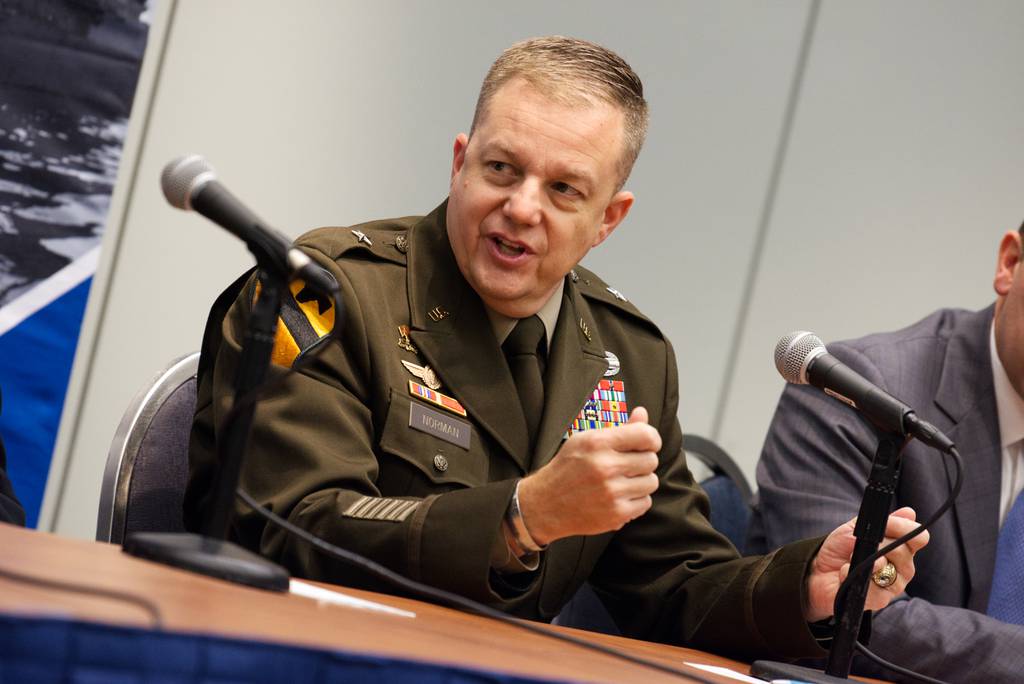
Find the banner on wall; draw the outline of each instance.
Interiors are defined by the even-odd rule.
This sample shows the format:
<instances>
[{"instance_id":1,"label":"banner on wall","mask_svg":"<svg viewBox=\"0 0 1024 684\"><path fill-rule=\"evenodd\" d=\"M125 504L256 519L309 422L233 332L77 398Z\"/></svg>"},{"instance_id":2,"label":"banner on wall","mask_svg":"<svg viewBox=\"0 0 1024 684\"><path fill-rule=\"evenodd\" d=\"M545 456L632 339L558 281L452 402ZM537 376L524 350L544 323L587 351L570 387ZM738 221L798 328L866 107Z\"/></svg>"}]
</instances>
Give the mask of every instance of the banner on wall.
<instances>
[{"instance_id":1,"label":"banner on wall","mask_svg":"<svg viewBox=\"0 0 1024 684\"><path fill-rule=\"evenodd\" d=\"M26 511L28 526L36 526L85 307L96 264L148 31L152 0L0 0L0 391L3 397L0 433L6 447L8 474Z\"/></svg>"}]
</instances>

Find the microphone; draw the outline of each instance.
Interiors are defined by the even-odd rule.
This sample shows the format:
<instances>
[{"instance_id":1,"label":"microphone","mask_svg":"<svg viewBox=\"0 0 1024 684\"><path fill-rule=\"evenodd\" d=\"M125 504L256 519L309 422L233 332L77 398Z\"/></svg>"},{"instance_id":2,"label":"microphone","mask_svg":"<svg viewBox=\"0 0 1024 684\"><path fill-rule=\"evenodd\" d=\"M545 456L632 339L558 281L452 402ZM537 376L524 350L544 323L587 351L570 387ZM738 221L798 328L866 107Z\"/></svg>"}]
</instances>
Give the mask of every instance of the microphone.
<instances>
[{"instance_id":1,"label":"microphone","mask_svg":"<svg viewBox=\"0 0 1024 684\"><path fill-rule=\"evenodd\" d=\"M956 445L934 426L918 417L913 409L881 389L828 353L820 338L808 331L796 331L781 338L775 348L774 357L776 368L786 381L795 384L810 384L861 412L881 430L915 438L943 452L949 452Z\"/></svg>"},{"instance_id":2,"label":"microphone","mask_svg":"<svg viewBox=\"0 0 1024 684\"><path fill-rule=\"evenodd\" d=\"M193 154L179 157L166 164L161 173L161 188L166 199L174 207L187 211L194 210L227 230L245 242L261 267L272 271L288 280L300 278L313 289L323 294L335 294L339 289L336 279L303 252L292 245L292 241L282 233L269 226L245 206L219 182L211 165L200 155Z\"/></svg>"}]
</instances>

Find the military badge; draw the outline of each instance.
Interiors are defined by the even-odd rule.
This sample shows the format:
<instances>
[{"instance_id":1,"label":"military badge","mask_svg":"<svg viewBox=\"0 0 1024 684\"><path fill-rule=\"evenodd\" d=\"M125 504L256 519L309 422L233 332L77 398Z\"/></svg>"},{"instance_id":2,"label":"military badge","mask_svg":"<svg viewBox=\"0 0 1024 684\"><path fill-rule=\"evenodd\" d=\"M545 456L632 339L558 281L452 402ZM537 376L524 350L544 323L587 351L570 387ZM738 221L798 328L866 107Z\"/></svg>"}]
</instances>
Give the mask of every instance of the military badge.
<instances>
[{"instance_id":1,"label":"military badge","mask_svg":"<svg viewBox=\"0 0 1024 684\"><path fill-rule=\"evenodd\" d=\"M608 367L604 374L604 377L612 377L616 375L620 372L621 365L617 355L610 351L606 351L605 354L608 365Z\"/></svg>"},{"instance_id":2,"label":"military badge","mask_svg":"<svg viewBox=\"0 0 1024 684\"><path fill-rule=\"evenodd\" d=\"M431 389L414 381L409 380L409 391L411 395L425 400L463 417L467 417L467 413L463 406L455 399Z\"/></svg>"},{"instance_id":3,"label":"military badge","mask_svg":"<svg viewBox=\"0 0 1024 684\"><path fill-rule=\"evenodd\" d=\"M398 326L399 333L398 346L402 349L418 355L418 351L416 348L411 342L409 338L409 328L405 325Z\"/></svg>"},{"instance_id":4,"label":"military badge","mask_svg":"<svg viewBox=\"0 0 1024 684\"><path fill-rule=\"evenodd\" d=\"M624 382L605 379L601 379L592 394L586 401L582 409L567 431L567 437L575 432L613 427L628 422L629 413L625 393Z\"/></svg>"},{"instance_id":5,"label":"military badge","mask_svg":"<svg viewBox=\"0 0 1024 684\"><path fill-rule=\"evenodd\" d=\"M411 373L418 378L422 380L425 385L432 390L438 390L442 385L436 373L428 366L421 366L401 359L402 365Z\"/></svg>"}]
</instances>

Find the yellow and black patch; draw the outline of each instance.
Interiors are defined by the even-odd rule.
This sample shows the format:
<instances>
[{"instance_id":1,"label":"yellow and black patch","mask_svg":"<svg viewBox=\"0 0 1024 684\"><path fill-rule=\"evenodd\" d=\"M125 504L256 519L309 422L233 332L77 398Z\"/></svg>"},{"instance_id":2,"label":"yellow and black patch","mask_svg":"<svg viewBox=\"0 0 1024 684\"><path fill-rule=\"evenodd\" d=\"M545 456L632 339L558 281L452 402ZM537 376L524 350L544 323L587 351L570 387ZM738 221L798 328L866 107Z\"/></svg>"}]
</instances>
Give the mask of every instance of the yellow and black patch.
<instances>
[{"instance_id":1,"label":"yellow and black patch","mask_svg":"<svg viewBox=\"0 0 1024 684\"><path fill-rule=\"evenodd\" d=\"M296 279L289 284L290 296L283 297L281 312L276 331L272 357L272 362L283 367L291 367L299 356L332 332L335 324L335 308L329 299L307 287L301 279ZM259 297L260 287L257 281L254 299Z\"/></svg>"}]
</instances>

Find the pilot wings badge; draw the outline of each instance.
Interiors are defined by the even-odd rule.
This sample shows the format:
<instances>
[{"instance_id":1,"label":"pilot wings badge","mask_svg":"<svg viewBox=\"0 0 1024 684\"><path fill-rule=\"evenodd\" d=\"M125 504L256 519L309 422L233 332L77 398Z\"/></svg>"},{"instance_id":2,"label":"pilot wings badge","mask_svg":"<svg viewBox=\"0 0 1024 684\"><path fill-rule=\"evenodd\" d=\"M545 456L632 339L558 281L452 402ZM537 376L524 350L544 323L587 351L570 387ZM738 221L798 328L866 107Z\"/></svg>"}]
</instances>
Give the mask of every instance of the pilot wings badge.
<instances>
[{"instance_id":1,"label":"pilot wings badge","mask_svg":"<svg viewBox=\"0 0 1024 684\"><path fill-rule=\"evenodd\" d=\"M442 384L434 371L428 366L420 366L405 360L401 360L402 365L412 374L416 377L422 380L427 387L433 390L437 390L441 388Z\"/></svg>"}]
</instances>

